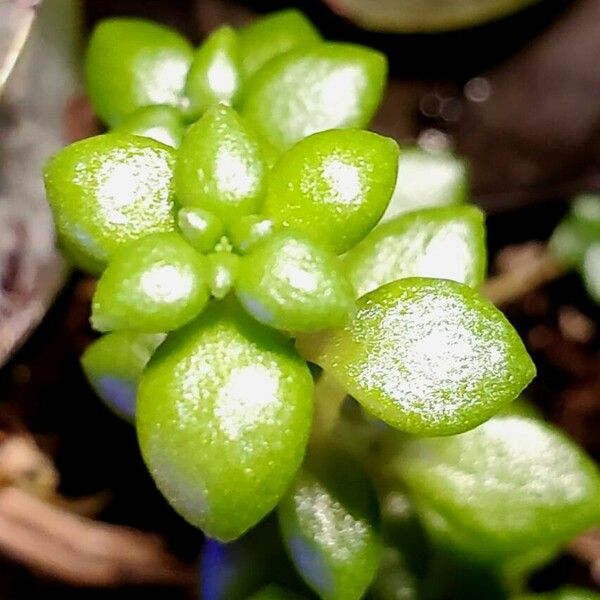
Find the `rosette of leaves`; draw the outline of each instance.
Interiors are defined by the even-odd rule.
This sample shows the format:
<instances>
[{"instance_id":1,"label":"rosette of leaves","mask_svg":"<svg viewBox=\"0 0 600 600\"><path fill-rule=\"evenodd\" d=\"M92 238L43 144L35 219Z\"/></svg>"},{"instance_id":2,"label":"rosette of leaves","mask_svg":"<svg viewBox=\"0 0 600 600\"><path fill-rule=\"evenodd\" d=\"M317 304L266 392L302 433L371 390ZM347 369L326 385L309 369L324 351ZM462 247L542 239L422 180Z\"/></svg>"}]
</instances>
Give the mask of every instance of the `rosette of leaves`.
<instances>
[{"instance_id":1,"label":"rosette of leaves","mask_svg":"<svg viewBox=\"0 0 600 600\"><path fill-rule=\"evenodd\" d=\"M388 550L370 480L380 480L363 454L339 448L319 423L325 405L335 414L340 397L350 394L362 406L375 437L387 430L434 438L473 431L511 403L534 376L535 368L518 335L501 312L479 293L486 266L484 217L477 208L465 204L468 173L460 159L398 148L395 141L364 129L381 101L387 64L380 53L357 45L326 42L299 12L283 10L238 31L221 27L195 50L176 33L155 24L127 19L106 20L93 32L86 60L87 89L98 114L113 130L68 146L48 161L44 179L61 246L77 266L98 277L90 323L103 335L87 349L82 362L90 382L107 403L134 420L142 454L154 481L176 511L212 538L211 551L224 558L222 577L215 562L209 576L215 599L294 597L307 591L329 600L358 600L370 589L380 598L404 561ZM278 539L304 584L235 572L247 570L259 523L277 507ZM424 504L414 502L421 514L430 508L447 517L451 532L470 528L464 545L469 551L481 523L458 519L459 498L438 504L432 487L419 488L408 463L394 473ZM335 393L315 396L311 363L318 365ZM427 198L411 198L411 182L429 180L438 186ZM588 524L591 512L552 537L552 544ZM392 456L414 456L402 444Z\"/></svg>"}]
</instances>

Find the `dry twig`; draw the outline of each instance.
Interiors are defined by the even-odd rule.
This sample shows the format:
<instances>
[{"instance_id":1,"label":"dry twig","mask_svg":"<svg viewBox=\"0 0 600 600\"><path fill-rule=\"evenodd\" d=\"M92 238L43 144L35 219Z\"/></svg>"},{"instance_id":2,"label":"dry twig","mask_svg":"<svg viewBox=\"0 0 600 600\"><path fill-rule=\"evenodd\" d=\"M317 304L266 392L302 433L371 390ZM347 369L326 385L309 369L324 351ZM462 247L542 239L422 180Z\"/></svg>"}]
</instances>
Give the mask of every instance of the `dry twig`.
<instances>
[{"instance_id":1,"label":"dry twig","mask_svg":"<svg viewBox=\"0 0 600 600\"><path fill-rule=\"evenodd\" d=\"M183 564L169 553L160 539L153 535L136 531L129 528L102 523L81 517L51 505L17 488L9 487L0 490L0 551L29 567L73 585L110 587L131 584L149 584L185 587L192 586L194 581L194 570L192 566Z\"/></svg>"},{"instance_id":2,"label":"dry twig","mask_svg":"<svg viewBox=\"0 0 600 600\"><path fill-rule=\"evenodd\" d=\"M10 435L0 431L0 551L15 560L47 575L77 586L117 586L127 584L153 584L183 587L192 586L194 579L193 567L183 564L169 553L157 536L92 520L81 515L96 515L106 504L107 494L69 500L57 493L58 473L49 458L43 454L31 435L24 433Z\"/></svg>"},{"instance_id":3,"label":"dry twig","mask_svg":"<svg viewBox=\"0 0 600 600\"><path fill-rule=\"evenodd\" d=\"M548 250L546 246L540 243L534 242L507 248L501 252L498 262L501 272L487 281L484 287L484 294L498 305L505 305L520 298L542 285L557 278L563 274L563 269L555 260Z\"/></svg>"}]
</instances>

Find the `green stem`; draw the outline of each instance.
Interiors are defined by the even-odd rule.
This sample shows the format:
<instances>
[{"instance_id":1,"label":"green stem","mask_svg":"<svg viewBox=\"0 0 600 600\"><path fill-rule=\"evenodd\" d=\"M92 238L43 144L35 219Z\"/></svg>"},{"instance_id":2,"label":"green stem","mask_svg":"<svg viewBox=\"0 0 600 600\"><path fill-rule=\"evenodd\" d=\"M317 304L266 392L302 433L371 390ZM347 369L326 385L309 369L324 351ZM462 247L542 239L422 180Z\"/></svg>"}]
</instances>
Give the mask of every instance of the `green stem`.
<instances>
[{"instance_id":1,"label":"green stem","mask_svg":"<svg viewBox=\"0 0 600 600\"><path fill-rule=\"evenodd\" d=\"M314 443L319 443L326 440L330 435L338 420L341 407L346 396L347 395L345 391L330 374L324 371L315 386L314 397L314 409L313 428L310 440Z\"/></svg>"}]
</instances>

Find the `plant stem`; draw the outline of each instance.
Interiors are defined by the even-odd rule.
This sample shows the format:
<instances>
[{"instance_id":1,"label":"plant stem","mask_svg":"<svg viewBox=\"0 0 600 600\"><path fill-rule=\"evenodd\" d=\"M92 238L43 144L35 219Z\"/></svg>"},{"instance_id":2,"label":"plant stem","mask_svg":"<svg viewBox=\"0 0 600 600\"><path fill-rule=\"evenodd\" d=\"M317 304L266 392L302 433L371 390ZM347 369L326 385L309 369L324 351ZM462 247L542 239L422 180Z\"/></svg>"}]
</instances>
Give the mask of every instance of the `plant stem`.
<instances>
[{"instance_id":1,"label":"plant stem","mask_svg":"<svg viewBox=\"0 0 600 600\"><path fill-rule=\"evenodd\" d=\"M315 386L314 397L314 410L313 427L311 435L311 443L316 444L326 441L338 420L341 407L346 396L346 392L329 373L323 371Z\"/></svg>"}]
</instances>

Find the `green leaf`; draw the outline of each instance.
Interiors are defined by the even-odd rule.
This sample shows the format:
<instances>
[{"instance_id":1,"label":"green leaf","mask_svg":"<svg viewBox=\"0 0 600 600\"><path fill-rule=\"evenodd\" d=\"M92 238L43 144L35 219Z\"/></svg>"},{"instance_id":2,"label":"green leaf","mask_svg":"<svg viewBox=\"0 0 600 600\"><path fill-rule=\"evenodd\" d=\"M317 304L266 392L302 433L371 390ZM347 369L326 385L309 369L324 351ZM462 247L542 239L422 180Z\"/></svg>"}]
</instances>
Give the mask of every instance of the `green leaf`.
<instances>
[{"instance_id":1,"label":"green leaf","mask_svg":"<svg viewBox=\"0 0 600 600\"><path fill-rule=\"evenodd\" d=\"M298 345L303 355L331 373L347 391L372 414L399 430L424 435L448 435L468 430L488 419L516 397L535 375L535 368L519 336L499 310L472 289L456 282L421 278L409 278L390 283L358 299L356 312L343 328L321 334L299 338Z\"/></svg>"},{"instance_id":2,"label":"green leaf","mask_svg":"<svg viewBox=\"0 0 600 600\"><path fill-rule=\"evenodd\" d=\"M108 331L118 329L131 329L148 333L158 333L177 329L191 320L204 308L209 298L209 275L205 260L185 240L175 233L160 233L147 236L127 246L115 255L99 280L93 299L91 323L97 331Z\"/></svg>"},{"instance_id":3,"label":"green leaf","mask_svg":"<svg viewBox=\"0 0 600 600\"><path fill-rule=\"evenodd\" d=\"M81 359L82 368L91 386L108 407L127 421L133 422L135 416L136 396L138 383L144 369L152 354L165 338L165 334L145 334L128 331L119 331L102 336L87 347Z\"/></svg>"},{"instance_id":4,"label":"green leaf","mask_svg":"<svg viewBox=\"0 0 600 600\"><path fill-rule=\"evenodd\" d=\"M338 254L346 251L363 238L380 219L390 199L396 176L398 148L394 140L370 132L357 130L332 130L313 135L295 145L283 155L269 176L267 195L262 212L280 225L300 231L310 236L322 246Z\"/></svg>"},{"instance_id":5,"label":"green leaf","mask_svg":"<svg viewBox=\"0 0 600 600\"><path fill-rule=\"evenodd\" d=\"M365 29L394 33L433 33L473 27L507 16L514 12L540 1L541 0L445 0L441 3L437 0L415 0L398 2L398 0L372 0L368 2L361 0L325 0L338 13Z\"/></svg>"},{"instance_id":6,"label":"green leaf","mask_svg":"<svg viewBox=\"0 0 600 600\"><path fill-rule=\"evenodd\" d=\"M313 244L306 236L284 231L273 235L242 259L236 286L236 294L241 303L258 321L281 330L302 331L315 331L342 324L346 319L354 303L354 293L350 283L343 273L337 257Z\"/></svg>"},{"instance_id":7,"label":"green leaf","mask_svg":"<svg viewBox=\"0 0 600 600\"><path fill-rule=\"evenodd\" d=\"M449 279L475 287L482 285L485 276L487 257L485 234L484 215L479 209L469 206L456 206L421 210L402 215L376 228L344 257L344 266L359 296L393 281L409 277L427 277Z\"/></svg>"},{"instance_id":8,"label":"green leaf","mask_svg":"<svg viewBox=\"0 0 600 600\"><path fill-rule=\"evenodd\" d=\"M358 45L338 43L321 43L308 49L292 50L270 61L247 84L242 101L242 113L272 145L278 148L287 148L305 137L318 132L334 128L365 127L374 115L383 94L387 70L386 58L381 53Z\"/></svg>"},{"instance_id":9,"label":"green leaf","mask_svg":"<svg viewBox=\"0 0 600 600\"><path fill-rule=\"evenodd\" d=\"M321 41L321 37L311 22L305 17L303 13L295 9L287 9L271 13L258 19L239 31L240 45L244 78L249 78L273 58L294 49L310 47Z\"/></svg>"},{"instance_id":10,"label":"green leaf","mask_svg":"<svg viewBox=\"0 0 600 600\"><path fill-rule=\"evenodd\" d=\"M139 108L125 119L121 124L111 131L118 133L131 134L153 139L166 145L175 148L179 146L184 135L185 127L182 121L181 114L179 110L170 106L158 105Z\"/></svg>"},{"instance_id":11,"label":"green leaf","mask_svg":"<svg viewBox=\"0 0 600 600\"><path fill-rule=\"evenodd\" d=\"M574 199L571 208L571 214L574 220L580 225L581 229L596 239L600 239L600 195L596 194L581 194Z\"/></svg>"},{"instance_id":12,"label":"green leaf","mask_svg":"<svg viewBox=\"0 0 600 600\"><path fill-rule=\"evenodd\" d=\"M227 252L217 252L207 255L208 264L210 276L210 286L212 295L218 299L222 299L226 297L233 288L238 277L240 266L240 257L234 254Z\"/></svg>"},{"instance_id":13,"label":"green leaf","mask_svg":"<svg viewBox=\"0 0 600 600\"><path fill-rule=\"evenodd\" d=\"M568 268L576 269L583 268L584 272L589 270L590 265L584 267L584 262L587 250L593 244L600 241L600 195L584 194L576 197L571 206L571 210L554 231L549 242L550 249L559 262Z\"/></svg>"},{"instance_id":14,"label":"green leaf","mask_svg":"<svg viewBox=\"0 0 600 600\"><path fill-rule=\"evenodd\" d=\"M182 205L202 208L213 213L226 224L238 217L257 212L265 190L265 182L266 166L260 142L232 108L219 104L208 110L201 119L189 127L178 153L175 174L175 186L178 199Z\"/></svg>"},{"instance_id":15,"label":"green leaf","mask_svg":"<svg viewBox=\"0 0 600 600\"><path fill-rule=\"evenodd\" d=\"M433 536L445 545L479 560L496 562L540 548L563 544L600 520L600 477L594 463L558 430L536 419L520 416L501 415L468 433L452 437L409 440L390 468L401 475L411 491L416 505Z\"/></svg>"},{"instance_id":16,"label":"green leaf","mask_svg":"<svg viewBox=\"0 0 600 600\"><path fill-rule=\"evenodd\" d=\"M208 211L201 208L193 207L184 207L178 211L177 216L179 229L181 233L190 244L199 252L206 253L213 250L224 234L224 228L222 223L215 215Z\"/></svg>"},{"instance_id":17,"label":"green leaf","mask_svg":"<svg viewBox=\"0 0 600 600\"><path fill-rule=\"evenodd\" d=\"M577 269L581 267L587 250L593 239L588 233L583 230L578 222L569 215L557 227L554 231L549 241L549 248L555 258L565 267L571 269Z\"/></svg>"},{"instance_id":18,"label":"green leaf","mask_svg":"<svg viewBox=\"0 0 600 600\"><path fill-rule=\"evenodd\" d=\"M448 152L434 152L416 148L405 147L401 149L396 186L392 198L382 221L388 221L403 213L425 208L437 207L461 204L468 200L470 186L468 166L464 160Z\"/></svg>"},{"instance_id":19,"label":"green leaf","mask_svg":"<svg viewBox=\"0 0 600 600\"><path fill-rule=\"evenodd\" d=\"M369 597L373 600L420 600L419 586L419 582L406 563L406 560L402 552L392 546L387 546L384 550L379 570L371 587Z\"/></svg>"},{"instance_id":20,"label":"green leaf","mask_svg":"<svg viewBox=\"0 0 600 600\"><path fill-rule=\"evenodd\" d=\"M309 586L324 600L357 600L361 598L375 577L380 561L380 541L374 526L376 519L376 505L368 481L357 465L345 457L329 452L303 468L280 504L278 510L279 521L287 551L299 572Z\"/></svg>"},{"instance_id":21,"label":"green leaf","mask_svg":"<svg viewBox=\"0 0 600 600\"><path fill-rule=\"evenodd\" d=\"M260 215L248 215L234 221L228 229L228 236L234 248L241 254L245 254L252 250L256 245L265 240L275 232L275 224L269 219Z\"/></svg>"},{"instance_id":22,"label":"green leaf","mask_svg":"<svg viewBox=\"0 0 600 600\"><path fill-rule=\"evenodd\" d=\"M212 105L220 102L228 104L233 103L239 91L241 82L241 58L237 33L230 26L222 26L214 31L196 51L186 80L185 91L188 102L186 109L186 114L193 119L197 118Z\"/></svg>"},{"instance_id":23,"label":"green leaf","mask_svg":"<svg viewBox=\"0 0 600 600\"><path fill-rule=\"evenodd\" d=\"M44 171L44 176L47 195L61 242L80 267L101 271L114 252L128 243L151 233L173 231L175 227L175 213L173 185L174 150L153 140L127 134L106 134L79 141L61 150L48 161Z\"/></svg>"},{"instance_id":24,"label":"green leaf","mask_svg":"<svg viewBox=\"0 0 600 600\"><path fill-rule=\"evenodd\" d=\"M572 204L570 212L556 228L549 241L549 248L556 259L566 268L580 270L586 289L593 300L600 304L600 195L585 194L577 197Z\"/></svg>"},{"instance_id":25,"label":"green leaf","mask_svg":"<svg viewBox=\"0 0 600 600\"><path fill-rule=\"evenodd\" d=\"M304 361L295 353L290 341L276 332L259 324L232 302L214 302L196 321L170 335L157 351L145 371L139 386L137 424L140 447L149 470L160 490L175 509L191 523L199 527L210 537L225 541L236 539L259 521L275 507L290 484L303 458L312 418L312 377Z\"/></svg>"},{"instance_id":26,"label":"green leaf","mask_svg":"<svg viewBox=\"0 0 600 600\"><path fill-rule=\"evenodd\" d=\"M200 597L204 600L245 600L264 586L275 581L282 584L287 584L298 579L294 569L286 555L280 537L276 520L269 517L242 537L228 544L209 539L205 541L201 556L200 569Z\"/></svg>"},{"instance_id":27,"label":"green leaf","mask_svg":"<svg viewBox=\"0 0 600 600\"><path fill-rule=\"evenodd\" d=\"M589 294L595 302L600 303L600 240L590 245L587 249L584 256L582 267L582 272L584 283Z\"/></svg>"},{"instance_id":28,"label":"green leaf","mask_svg":"<svg viewBox=\"0 0 600 600\"><path fill-rule=\"evenodd\" d=\"M192 49L187 40L171 29L149 21L129 18L112 18L101 21L93 31L87 50L84 67L87 91L96 113L109 126L117 125L138 108L150 105L163 105L180 106L186 77L192 58Z\"/></svg>"}]
</instances>

